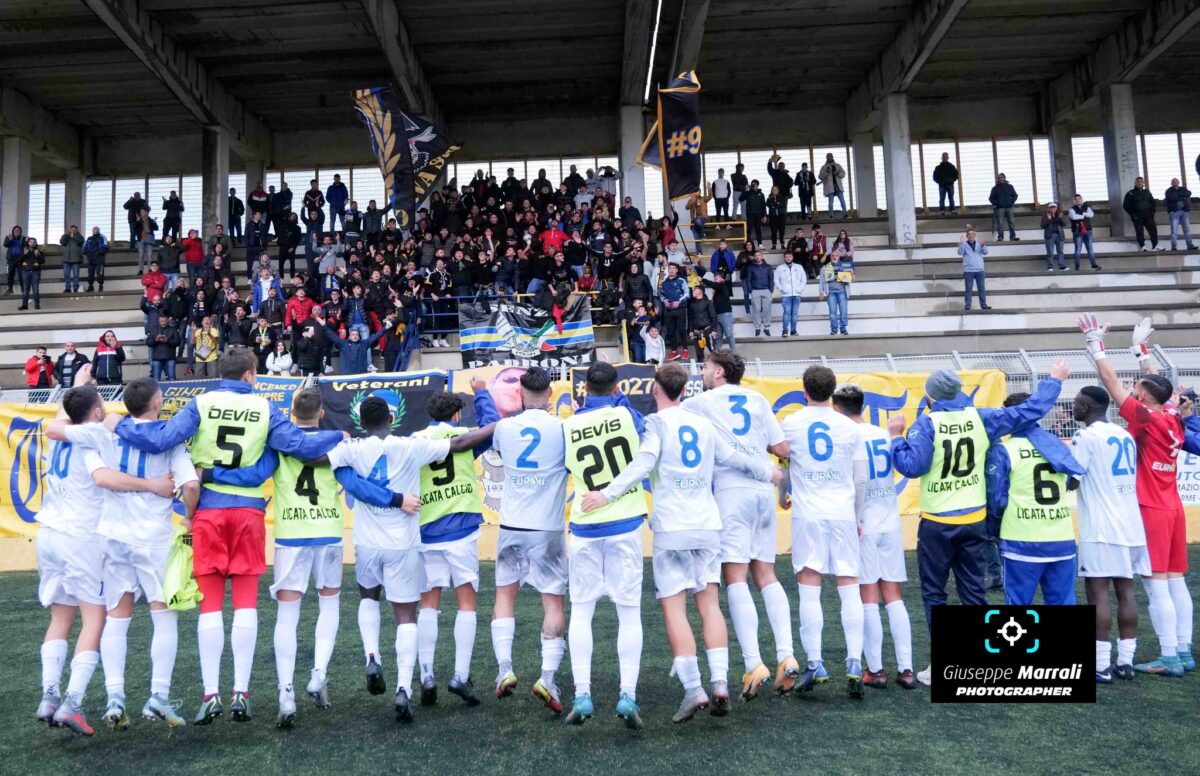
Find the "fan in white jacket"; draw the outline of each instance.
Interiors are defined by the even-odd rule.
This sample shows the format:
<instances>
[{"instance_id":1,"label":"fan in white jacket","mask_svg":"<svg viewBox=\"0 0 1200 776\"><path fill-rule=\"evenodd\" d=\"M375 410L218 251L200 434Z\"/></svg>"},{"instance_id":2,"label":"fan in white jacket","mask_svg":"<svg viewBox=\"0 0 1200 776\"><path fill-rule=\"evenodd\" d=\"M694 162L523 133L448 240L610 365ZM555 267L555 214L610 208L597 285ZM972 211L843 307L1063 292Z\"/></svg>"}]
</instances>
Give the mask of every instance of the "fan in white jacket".
<instances>
[{"instance_id":1,"label":"fan in white jacket","mask_svg":"<svg viewBox=\"0 0 1200 776\"><path fill-rule=\"evenodd\" d=\"M784 252L784 263L777 266L774 271L774 289L780 293L783 313L783 336L796 336L800 298L807 281L807 274L803 267L794 262L793 255L789 252Z\"/></svg>"}]
</instances>

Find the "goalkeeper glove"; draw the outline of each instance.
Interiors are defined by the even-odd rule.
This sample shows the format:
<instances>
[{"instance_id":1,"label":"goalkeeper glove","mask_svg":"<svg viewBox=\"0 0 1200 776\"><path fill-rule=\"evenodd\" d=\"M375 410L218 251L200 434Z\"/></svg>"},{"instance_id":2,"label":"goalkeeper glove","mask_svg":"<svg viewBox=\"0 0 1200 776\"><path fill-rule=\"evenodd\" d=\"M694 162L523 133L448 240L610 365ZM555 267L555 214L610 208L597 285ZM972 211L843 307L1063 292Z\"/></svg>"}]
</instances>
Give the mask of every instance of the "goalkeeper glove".
<instances>
[{"instance_id":1,"label":"goalkeeper glove","mask_svg":"<svg viewBox=\"0 0 1200 776\"><path fill-rule=\"evenodd\" d=\"M1098 361L1107 357L1105 352L1104 335L1109 326L1099 324L1095 314L1089 313L1082 315L1079 319L1079 328L1084 335L1087 351L1094 361Z\"/></svg>"},{"instance_id":2,"label":"goalkeeper glove","mask_svg":"<svg viewBox=\"0 0 1200 776\"><path fill-rule=\"evenodd\" d=\"M1132 335L1132 344L1130 350L1133 356L1140 362L1144 361L1149 359L1148 346L1148 342L1154 331L1149 317L1144 318L1134 327Z\"/></svg>"}]
</instances>

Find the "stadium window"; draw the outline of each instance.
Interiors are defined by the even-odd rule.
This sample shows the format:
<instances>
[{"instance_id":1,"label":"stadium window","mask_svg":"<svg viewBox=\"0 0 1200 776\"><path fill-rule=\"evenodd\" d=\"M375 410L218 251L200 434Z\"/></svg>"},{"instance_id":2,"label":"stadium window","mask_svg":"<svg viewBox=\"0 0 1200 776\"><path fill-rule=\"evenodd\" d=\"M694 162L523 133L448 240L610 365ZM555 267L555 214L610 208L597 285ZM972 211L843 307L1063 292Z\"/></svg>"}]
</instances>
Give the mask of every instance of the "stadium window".
<instances>
[{"instance_id":1,"label":"stadium window","mask_svg":"<svg viewBox=\"0 0 1200 776\"><path fill-rule=\"evenodd\" d=\"M995 183L995 166L991 141L959 142L959 170L962 183L962 206L988 206L990 192Z\"/></svg>"},{"instance_id":2,"label":"stadium window","mask_svg":"<svg viewBox=\"0 0 1200 776\"><path fill-rule=\"evenodd\" d=\"M1005 174L1008 181L1016 190L1018 195L1018 207L1029 207L1034 203L1034 189L1030 156L1029 142L1027 138L1003 140L996 141L996 157L999 173Z\"/></svg>"},{"instance_id":3,"label":"stadium window","mask_svg":"<svg viewBox=\"0 0 1200 776\"><path fill-rule=\"evenodd\" d=\"M366 211L370 200L375 199L377 207L382 208L386 205L387 200L384 194L384 188L383 179L378 167L371 165L352 168L351 172L353 187L354 199L358 204L360 210Z\"/></svg>"},{"instance_id":4,"label":"stadium window","mask_svg":"<svg viewBox=\"0 0 1200 776\"><path fill-rule=\"evenodd\" d=\"M1039 200L1043 203L1053 202L1056 196L1054 179L1050 157L1050 147L1049 140L1046 136L1032 139L1034 162L1035 181ZM1072 203L1059 203L1064 207Z\"/></svg>"},{"instance_id":5,"label":"stadium window","mask_svg":"<svg viewBox=\"0 0 1200 776\"><path fill-rule=\"evenodd\" d=\"M270 192L272 185L277 193L280 189L280 185L282 181L282 177L280 171L276 170L268 170L265 175L265 179L263 184L266 191Z\"/></svg>"},{"instance_id":6,"label":"stadium window","mask_svg":"<svg viewBox=\"0 0 1200 776\"><path fill-rule=\"evenodd\" d=\"M316 170L312 168L305 169L284 169L282 178L293 192L293 210L298 212L304 193L309 189L311 180L317 178Z\"/></svg>"},{"instance_id":7,"label":"stadium window","mask_svg":"<svg viewBox=\"0 0 1200 776\"><path fill-rule=\"evenodd\" d=\"M738 162L738 156L736 150L727 152L712 152L703 154L703 162L705 181L711 184L717 177L718 169L724 169L727 180L731 177ZM792 160L788 159L789 168Z\"/></svg>"},{"instance_id":8,"label":"stadium window","mask_svg":"<svg viewBox=\"0 0 1200 776\"><path fill-rule=\"evenodd\" d=\"M40 244L46 244L46 181L40 181L29 184L29 210L28 225L25 235L36 238Z\"/></svg>"},{"instance_id":9,"label":"stadium window","mask_svg":"<svg viewBox=\"0 0 1200 776\"><path fill-rule=\"evenodd\" d=\"M162 220L165 216L163 206L171 191L178 191L180 187L180 178L176 176L157 176L148 178L145 196L152 215L162 227ZM194 208L199 210L203 204L199 201L191 201L184 198L185 215Z\"/></svg>"},{"instance_id":10,"label":"stadium window","mask_svg":"<svg viewBox=\"0 0 1200 776\"><path fill-rule=\"evenodd\" d=\"M661 217L664 212L664 198L662 174L659 169L652 167L644 167L644 195L645 209L643 213L644 218L650 219L653 213L656 218Z\"/></svg>"},{"instance_id":11,"label":"stadium window","mask_svg":"<svg viewBox=\"0 0 1200 776\"><path fill-rule=\"evenodd\" d=\"M114 220L113 234L109 236L111 240L119 240L128 241L130 237L129 222L129 215L124 206L134 193L145 194L145 178L117 178L114 183Z\"/></svg>"},{"instance_id":12,"label":"stadium window","mask_svg":"<svg viewBox=\"0 0 1200 776\"><path fill-rule=\"evenodd\" d=\"M350 168L336 167L319 168L317 176L319 188L323 194L333 182L334 175L340 175L342 183L348 187L350 183ZM328 219L328 208L326 208L326 215ZM304 187L307 189L307 182Z\"/></svg>"},{"instance_id":13,"label":"stadium window","mask_svg":"<svg viewBox=\"0 0 1200 776\"><path fill-rule=\"evenodd\" d=\"M1072 150L1077 193L1081 194L1086 201L1097 203L1108 202L1108 192L1103 140L1100 136L1074 136L1072 140Z\"/></svg>"},{"instance_id":14,"label":"stadium window","mask_svg":"<svg viewBox=\"0 0 1200 776\"><path fill-rule=\"evenodd\" d=\"M766 166L773 152L771 149L760 149L758 150L744 150L739 152L739 160L744 166L744 173L749 180L758 180L765 196L770 191L770 179Z\"/></svg>"},{"instance_id":15,"label":"stadium window","mask_svg":"<svg viewBox=\"0 0 1200 776\"><path fill-rule=\"evenodd\" d=\"M179 182L179 194L185 205L181 220L181 233L186 236L188 229L196 229L200 236L204 236L212 231L211 225L207 231L202 227L203 211L203 181L200 175L182 176Z\"/></svg>"},{"instance_id":16,"label":"stadium window","mask_svg":"<svg viewBox=\"0 0 1200 776\"><path fill-rule=\"evenodd\" d=\"M570 166L575 165L580 176L586 179L588 176L587 172L590 168L594 173L596 166L596 162L595 157L577 157L573 158L563 158L561 164L563 177L560 181L565 179L570 173ZM576 192L567 192L573 196Z\"/></svg>"},{"instance_id":17,"label":"stadium window","mask_svg":"<svg viewBox=\"0 0 1200 776\"><path fill-rule=\"evenodd\" d=\"M873 146L874 170L876 189L877 207L881 210L887 210L886 170L882 144Z\"/></svg>"},{"instance_id":18,"label":"stadium window","mask_svg":"<svg viewBox=\"0 0 1200 776\"><path fill-rule=\"evenodd\" d=\"M113 179L109 178L87 180L85 198L85 224L80 225L81 231L90 236L92 226L97 226L106 237L112 239L114 232L113 220L114 216L113 187Z\"/></svg>"},{"instance_id":19,"label":"stadium window","mask_svg":"<svg viewBox=\"0 0 1200 776\"><path fill-rule=\"evenodd\" d=\"M525 160L512 160L510 161L496 161L492 162L492 170L497 180L498 184L503 182L506 178L508 168L513 168L515 177L519 180L527 179L526 164Z\"/></svg>"},{"instance_id":20,"label":"stadium window","mask_svg":"<svg viewBox=\"0 0 1200 776\"><path fill-rule=\"evenodd\" d=\"M1147 184L1156 197L1161 198L1173 178L1181 178L1181 169L1178 145L1178 136L1174 133L1167 134L1148 134L1144 136L1145 152L1145 173Z\"/></svg>"},{"instance_id":21,"label":"stadium window","mask_svg":"<svg viewBox=\"0 0 1200 776\"><path fill-rule=\"evenodd\" d=\"M52 240L56 245L61 235L66 232L65 217L65 181L50 181L47 186L46 224L47 242Z\"/></svg>"},{"instance_id":22,"label":"stadium window","mask_svg":"<svg viewBox=\"0 0 1200 776\"><path fill-rule=\"evenodd\" d=\"M457 169L456 173L460 190L462 185L468 185L475 177L478 172L482 170L485 175L489 174L490 166L489 162L485 161L462 161L457 164Z\"/></svg>"},{"instance_id":23,"label":"stadium window","mask_svg":"<svg viewBox=\"0 0 1200 776\"><path fill-rule=\"evenodd\" d=\"M246 177L245 173L230 173L228 177L228 187L236 190L236 196L243 200L243 204L245 205L248 190L246 184Z\"/></svg>"},{"instance_id":24,"label":"stadium window","mask_svg":"<svg viewBox=\"0 0 1200 776\"><path fill-rule=\"evenodd\" d=\"M1196 164L1200 162L1200 132L1181 133L1182 144L1184 181L1188 184L1189 188L1194 187L1200 191L1200 175L1197 171Z\"/></svg>"}]
</instances>

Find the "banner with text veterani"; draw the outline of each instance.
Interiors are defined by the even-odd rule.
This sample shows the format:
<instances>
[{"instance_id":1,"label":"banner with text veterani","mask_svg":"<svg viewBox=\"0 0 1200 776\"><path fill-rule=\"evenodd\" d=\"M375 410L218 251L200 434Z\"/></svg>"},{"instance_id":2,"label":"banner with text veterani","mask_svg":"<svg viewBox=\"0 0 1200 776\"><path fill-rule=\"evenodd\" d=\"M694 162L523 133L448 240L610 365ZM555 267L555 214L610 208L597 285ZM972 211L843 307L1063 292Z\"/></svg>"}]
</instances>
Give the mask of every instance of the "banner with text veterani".
<instances>
[{"instance_id":1,"label":"banner with text veterani","mask_svg":"<svg viewBox=\"0 0 1200 776\"><path fill-rule=\"evenodd\" d=\"M520 411L520 367L493 366L470 370L323 378L320 385L327 398L326 413L331 425L360 435L351 415L366 396L380 395L396 410L404 406L398 433L408 433L429 423L425 408L431 395L447 388L469 398L471 377L481 377L503 417ZM42 421L54 418L57 405L0 404L0 476L8 486L0 489L0 539L21 539L21 546L0 543L0 551L22 559L0 558L0 568L32 568L32 546L27 540L35 535L47 447L41 434ZM856 382L865 390L868 421L883 426L892 414L900 412L910 421L927 410L923 402L924 374L871 373L838 375L839 382ZM798 378L745 378L742 384L765 395L781 419L803 407L806 401ZM478 469L483 482L485 513L492 539L483 543L483 557L490 557L503 483L502 460L491 450L479 458ZM997 370L963 371L964 393L977 407L998 406L1006 394L1004 374ZM620 386L638 409L652 410L652 368L642 365L617 365L621 380ZM1180 493L1192 514L1200 510L1200 457L1181 454L1178 478ZM549 405L562 418L571 414L582 384L575 381L555 381ZM257 392L267 394L276 407L288 407L299 378L275 378L258 386ZM916 513L916 488L900 478L901 510L910 517ZM689 395L703 389L697 376L688 386ZM468 400L463 422L470 422L474 412ZM910 546L914 520L906 519L905 524ZM786 530L781 532L781 551L786 551ZM110 411L124 411L120 404L109 404ZM196 380L182 391L194 392ZM347 525L352 524L352 508L347 515Z\"/></svg>"}]
</instances>

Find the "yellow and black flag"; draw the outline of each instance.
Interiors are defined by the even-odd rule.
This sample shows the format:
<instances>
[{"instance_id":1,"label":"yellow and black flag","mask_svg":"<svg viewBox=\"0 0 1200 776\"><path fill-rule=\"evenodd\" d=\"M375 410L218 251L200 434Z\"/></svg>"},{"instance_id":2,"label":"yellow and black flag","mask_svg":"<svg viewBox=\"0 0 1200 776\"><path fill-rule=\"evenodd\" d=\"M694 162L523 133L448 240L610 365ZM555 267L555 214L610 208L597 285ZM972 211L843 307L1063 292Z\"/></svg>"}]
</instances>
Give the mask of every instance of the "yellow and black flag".
<instances>
[{"instance_id":1,"label":"yellow and black flag","mask_svg":"<svg viewBox=\"0 0 1200 776\"><path fill-rule=\"evenodd\" d=\"M699 98L700 84L694 70L677 75L667 88L658 90L657 117L641 149L639 163L661 169L665 188L671 200L686 198L702 189L701 150L702 131L699 116Z\"/></svg>"},{"instance_id":2,"label":"yellow and black flag","mask_svg":"<svg viewBox=\"0 0 1200 776\"><path fill-rule=\"evenodd\" d=\"M370 131L371 143L379 164L390 206L401 227L408 227L415 217L416 206L439 177L448 159L461 147L451 142L445 130L427 117L405 111L391 86L355 90L355 111Z\"/></svg>"}]
</instances>

